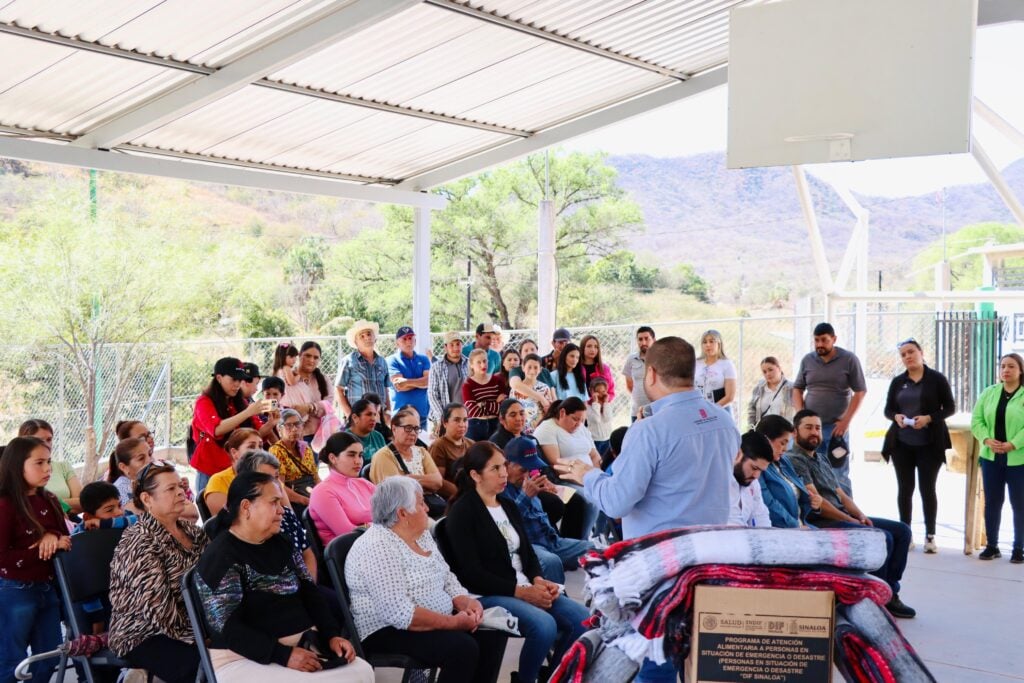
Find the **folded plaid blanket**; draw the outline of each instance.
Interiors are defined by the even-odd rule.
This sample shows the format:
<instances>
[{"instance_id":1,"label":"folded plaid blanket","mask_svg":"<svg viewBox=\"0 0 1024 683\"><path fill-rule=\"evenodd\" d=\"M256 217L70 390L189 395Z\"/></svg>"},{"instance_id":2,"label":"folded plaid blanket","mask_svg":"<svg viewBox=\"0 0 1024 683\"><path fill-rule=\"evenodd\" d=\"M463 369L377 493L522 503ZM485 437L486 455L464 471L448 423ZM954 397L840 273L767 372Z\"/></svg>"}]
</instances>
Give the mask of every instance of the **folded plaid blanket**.
<instances>
[{"instance_id":1,"label":"folded plaid blanket","mask_svg":"<svg viewBox=\"0 0 1024 683\"><path fill-rule=\"evenodd\" d=\"M904 637L887 611L870 600L862 600L850 605L843 605L839 610L839 616L856 630L852 639L849 629L837 634L837 641L842 645L852 645L854 649L852 653L841 658L844 664L848 664L853 660L862 670L859 678L847 678L848 681L862 681L869 683L895 681L899 683L935 683L935 679L913 648ZM884 663L884 667L877 665L879 661Z\"/></svg>"},{"instance_id":2,"label":"folded plaid blanket","mask_svg":"<svg viewBox=\"0 0 1024 683\"><path fill-rule=\"evenodd\" d=\"M867 571L879 569L886 559L885 533L874 528L811 530L800 529L699 526L662 532L614 544L602 553L591 553L580 561L589 576L587 588L593 607L609 617L620 621L630 619L662 583L695 565L714 564L776 566L826 566Z\"/></svg>"},{"instance_id":3,"label":"folded plaid blanket","mask_svg":"<svg viewBox=\"0 0 1024 683\"><path fill-rule=\"evenodd\" d=\"M843 618L838 618L833 641L834 663L845 680L856 683L898 683L889 666L880 652L871 646L859 633L855 627Z\"/></svg>"},{"instance_id":4,"label":"folded plaid blanket","mask_svg":"<svg viewBox=\"0 0 1024 683\"><path fill-rule=\"evenodd\" d=\"M696 585L711 585L744 588L760 588L833 591L837 601L843 604L853 604L865 599L885 605L891 597L891 590L886 583L872 576L841 570L804 570L791 568L718 565L699 565L683 572L671 582L667 582L629 622L629 626L608 639L610 643L638 661L648 658L661 664L669 655L680 664L688 656L690 645L690 620ZM615 618L601 614L604 627L610 627ZM666 636L671 646L665 647Z\"/></svg>"},{"instance_id":5,"label":"folded plaid blanket","mask_svg":"<svg viewBox=\"0 0 1024 683\"><path fill-rule=\"evenodd\" d=\"M591 630L583 634L566 653L558 667L553 673L549 681L562 681L568 683L605 683L631 680L639 670L639 664L630 659L619 649L607 646L602 639L600 630Z\"/></svg>"}]
</instances>

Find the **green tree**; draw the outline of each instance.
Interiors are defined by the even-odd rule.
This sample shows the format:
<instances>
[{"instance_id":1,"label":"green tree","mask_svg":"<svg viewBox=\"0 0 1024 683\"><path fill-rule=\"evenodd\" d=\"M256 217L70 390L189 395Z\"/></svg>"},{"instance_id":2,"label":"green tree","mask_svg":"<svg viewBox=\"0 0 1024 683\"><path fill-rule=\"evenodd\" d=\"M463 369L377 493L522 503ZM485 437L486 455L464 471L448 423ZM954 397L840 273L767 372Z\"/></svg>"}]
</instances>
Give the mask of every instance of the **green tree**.
<instances>
[{"instance_id":1,"label":"green tree","mask_svg":"<svg viewBox=\"0 0 1024 683\"><path fill-rule=\"evenodd\" d=\"M287 280L290 294L288 298L292 306L294 314L302 330L310 330L310 319L308 307L313 290L324 280L325 268L323 257L326 248L324 238L317 236L306 236L287 252L284 265L284 274Z\"/></svg>"},{"instance_id":2,"label":"green tree","mask_svg":"<svg viewBox=\"0 0 1024 683\"><path fill-rule=\"evenodd\" d=\"M675 270L675 274L679 280L679 292L693 296L703 303L710 303L710 285L699 275L691 264L679 264Z\"/></svg>"},{"instance_id":3,"label":"green tree","mask_svg":"<svg viewBox=\"0 0 1024 683\"><path fill-rule=\"evenodd\" d=\"M913 261L913 269L917 274L915 280L915 288L922 290L930 290L934 288L933 266L942 260L944 252L950 263L951 279L951 289L956 290L972 290L982 285L982 255L967 255L968 250L990 244L1008 244L1024 241L1024 227L1014 224L987 222L962 227L954 233L946 237L945 250L942 238L933 242L927 247L919 252ZM1006 266L1024 266L1024 259L1009 259Z\"/></svg>"},{"instance_id":4,"label":"green tree","mask_svg":"<svg viewBox=\"0 0 1024 683\"><path fill-rule=\"evenodd\" d=\"M660 276L660 270L653 266L649 267L638 264L635 256L632 252L621 250L597 260L591 268L590 278L594 283L615 284L620 284L632 289L646 293L651 293L658 284Z\"/></svg>"}]
</instances>

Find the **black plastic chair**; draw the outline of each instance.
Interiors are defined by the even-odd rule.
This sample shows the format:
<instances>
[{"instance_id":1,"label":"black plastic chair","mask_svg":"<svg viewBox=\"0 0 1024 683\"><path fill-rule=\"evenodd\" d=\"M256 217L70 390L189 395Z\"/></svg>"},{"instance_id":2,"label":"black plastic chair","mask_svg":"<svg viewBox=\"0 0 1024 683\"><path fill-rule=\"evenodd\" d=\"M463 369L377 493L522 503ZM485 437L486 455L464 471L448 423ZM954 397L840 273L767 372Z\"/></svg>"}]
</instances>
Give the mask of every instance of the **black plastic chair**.
<instances>
[{"instance_id":1,"label":"black plastic chair","mask_svg":"<svg viewBox=\"0 0 1024 683\"><path fill-rule=\"evenodd\" d=\"M344 616L344 628L349 636L358 655L368 661L373 668L395 668L404 670L402 683L409 683L414 671L429 670L428 681L432 683L436 680L437 671L409 656L395 653L366 655L352 615L349 603L350 596L344 576L345 562L354 542L362 535L363 530L357 530L335 538L328 544L324 554L324 560L336 591L341 611Z\"/></svg>"},{"instance_id":2,"label":"black plastic chair","mask_svg":"<svg viewBox=\"0 0 1024 683\"><path fill-rule=\"evenodd\" d=\"M325 547L308 509L303 512L301 520L310 546L314 553L316 559L318 579L316 583L326 586L330 586L330 580L324 560Z\"/></svg>"},{"instance_id":3,"label":"black plastic chair","mask_svg":"<svg viewBox=\"0 0 1024 683\"><path fill-rule=\"evenodd\" d=\"M435 541L441 553L449 567L454 567L453 561L454 557L452 552L450 540L447 535L446 529L447 521L446 517L442 517L435 524L432 531Z\"/></svg>"},{"instance_id":4,"label":"black plastic chair","mask_svg":"<svg viewBox=\"0 0 1024 683\"><path fill-rule=\"evenodd\" d=\"M195 587L195 568L187 571L182 577L182 595L193 631L197 648L200 656L200 668L196 683L217 683L208 646L208 631L205 619L205 612Z\"/></svg>"},{"instance_id":5,"label":"black plastic chair","mask_svg":"<svg viewBox=\"0 0 1024 683\"><path fill-rule=\"evenodd\" d=\"M98 529L75 535L70 551L62 551L54 555L54 566L65 614L66 628L66 642L91 633L91 629L84 630L76 617L76 608L90 600L106 600L110 590L110 570L116 547L125 529ZM116 655L107 647L87 656L61 656L57 680L63 681L68 659L79 665L88 683L95 683L93 667L131 668L130 664Z\"/></svg>"},{"instance_id":6,"label":"black plastic chair","mask_svg":"<svg viewBox=\"0 0 1024 683\"><path fill-rule=\"evenodd\" d=\"M201 493L195 496L195 503L199 513L200 521L204 523L212 517L212 514L205 500L205 494Z\"/></svg>"}]
</instances>

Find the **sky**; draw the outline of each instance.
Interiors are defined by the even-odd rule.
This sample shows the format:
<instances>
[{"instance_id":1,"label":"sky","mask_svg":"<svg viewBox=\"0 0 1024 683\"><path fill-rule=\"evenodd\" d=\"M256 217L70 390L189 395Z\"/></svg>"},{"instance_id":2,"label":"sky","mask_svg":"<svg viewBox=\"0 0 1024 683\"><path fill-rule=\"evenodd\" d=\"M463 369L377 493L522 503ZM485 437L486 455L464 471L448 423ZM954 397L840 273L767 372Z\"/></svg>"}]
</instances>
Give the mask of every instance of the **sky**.
<instances>
[{"instance_id":1,"label":"sky","mask_svg":"<svg viewBox=\"0 0 1024 683\"><path fill-rule=\"evenodd\" d=\"M725 152L727 136L727 87L722 87L572 140L564 147L584 151L604 151L614 154L643 154L660 157L677 157L709 152ZM986 177L970 154L823 164L807 166L809 172L831 183L842 184L860 194L894 197L931 193L952 185L987 182ZM974 95L1019 129L1024 129L1024 23L979 28L976 37L975 52ZM1009 141L976 116L972 132L1000 169L1024 155L1024 150Z\"/></svg>"}]
</instances>

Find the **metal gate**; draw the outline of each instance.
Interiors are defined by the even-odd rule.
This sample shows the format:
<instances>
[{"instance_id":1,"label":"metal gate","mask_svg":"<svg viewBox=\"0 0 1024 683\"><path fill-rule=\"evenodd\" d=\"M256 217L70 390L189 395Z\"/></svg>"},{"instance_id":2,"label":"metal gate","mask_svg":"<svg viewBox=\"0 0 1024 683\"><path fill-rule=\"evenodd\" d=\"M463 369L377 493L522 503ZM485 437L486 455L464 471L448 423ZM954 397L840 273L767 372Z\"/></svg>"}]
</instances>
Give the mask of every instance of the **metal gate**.
<instances>
[{"instance_id":1,"label":"metal gate","mask_svg":"<svg viewBox=\"0 0 1024 683\"><path fill-rule=\"evenodd\" d=\"M945 312L936 315L935 328L937 369L944 374L950 383L958 411L971 411L982 390L998 381L998 367L1002 349L1002 344L1008 329L1005 319L993 311L971 312Z\"/></svg>"}]
</instances>

